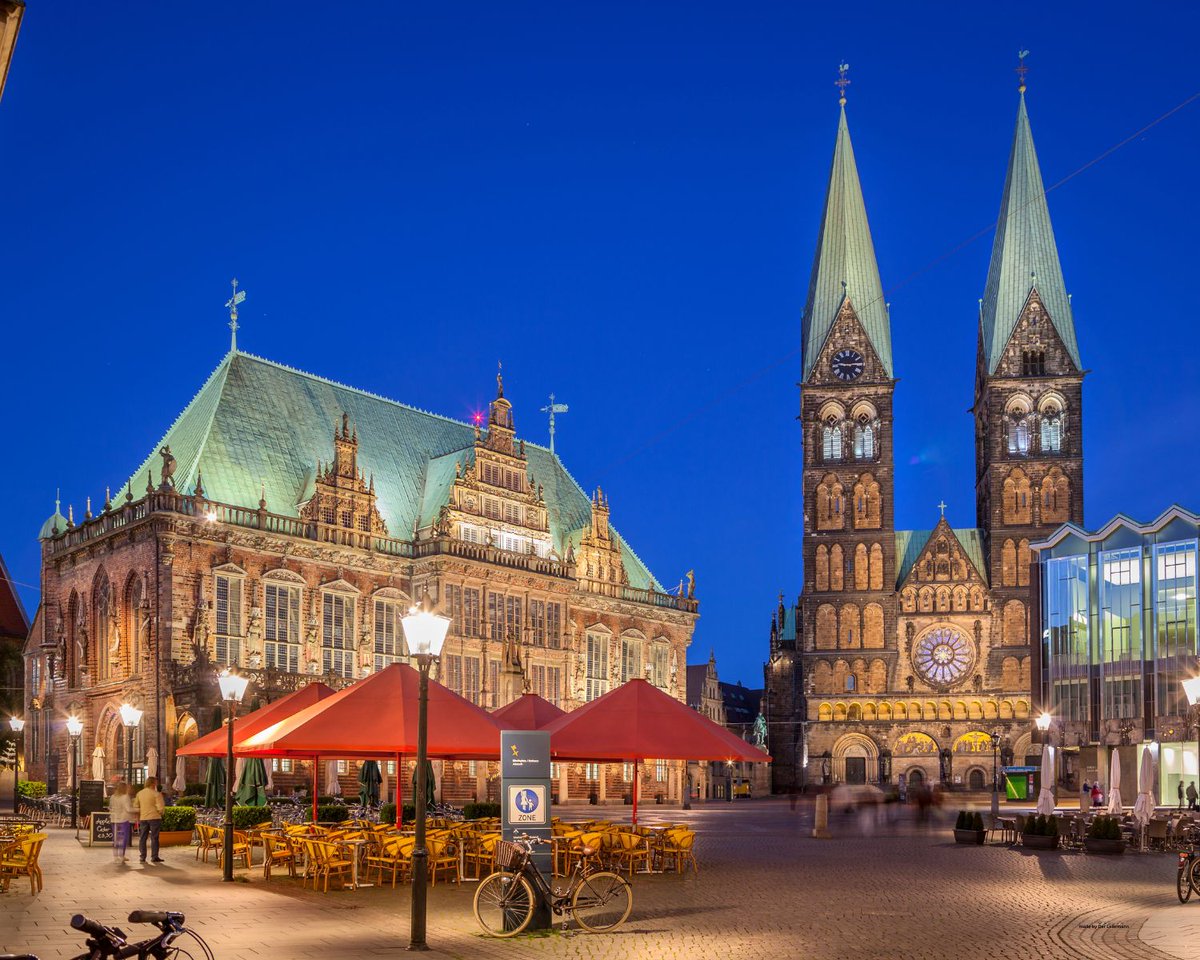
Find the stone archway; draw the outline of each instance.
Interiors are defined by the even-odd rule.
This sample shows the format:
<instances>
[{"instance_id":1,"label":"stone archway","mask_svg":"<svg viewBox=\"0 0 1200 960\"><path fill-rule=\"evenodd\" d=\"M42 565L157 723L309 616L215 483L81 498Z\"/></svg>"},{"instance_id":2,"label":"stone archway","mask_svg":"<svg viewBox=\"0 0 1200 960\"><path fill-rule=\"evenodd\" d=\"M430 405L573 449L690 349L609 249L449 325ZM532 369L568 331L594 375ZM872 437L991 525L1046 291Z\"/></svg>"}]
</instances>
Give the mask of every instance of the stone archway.
<instances>
[{"instance_id":1,"label":"stone archway","mask_svg":"<svg viewBox=\"0 0 1200 960\"><path fill-rule=\"evenodd\" d=\"M983 769L978 767L973 767L967 772L966 779L966 785L968 790L975 792L980 792L987 789L987 775Z\"/></svg>"},{"instance_id":2,"label":"stone archway","mask_svg":"<svg viewBox=\"0 0 1200 960\"><path fill-rule=\"evenodd\" d=\"M848 733L839 738L835 743L832 750L833 762L833 771L835 778L847 783L864 783L877 778L878 766L878 746L870 737L859 733Z\"/></svg>"}]
</instances>

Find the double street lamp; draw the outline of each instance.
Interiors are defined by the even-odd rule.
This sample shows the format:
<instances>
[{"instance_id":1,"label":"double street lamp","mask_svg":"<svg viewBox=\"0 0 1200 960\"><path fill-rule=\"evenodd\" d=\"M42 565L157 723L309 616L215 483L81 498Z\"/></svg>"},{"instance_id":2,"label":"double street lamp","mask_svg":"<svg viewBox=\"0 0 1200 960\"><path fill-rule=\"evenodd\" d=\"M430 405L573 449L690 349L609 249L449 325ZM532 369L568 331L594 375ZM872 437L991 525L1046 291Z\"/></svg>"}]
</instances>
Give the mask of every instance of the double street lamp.
<instances>
[{"instance_id":1,"label":"double street lamp","mask_svg":"<svg viewBox=\"0 0 1200 960\"><path fill-rule=\"evenodd\" d=\"M427 733L428 684L430 668L440 655L450 624L451 619L414 606L402 620L404 634L410 654L416 658L420 678L419 688L417 771L415 794L415 842L411 857L412 861L413 890L411 904L410 937L409 950L427 950L426 937L426 892L428 861L428 851L426 847Z\"/></svg>"},{"instance_id":2,"label":"double street lamp","mask_svg":"<svg viewBox=\"0 0 1200 960\"><path fill-rule=\"evenodd\" d=\"M17 814L19 805L19 779L22 750L22 733L25 721L14 716L10 718L9 725L14 734L16 751L14 758L13 814Z\"/></svg>"},{"instance_id":3,"label":"double street lamp","mask_svg":"<svg viewBox=\"0 0 1200 960\"><path fill-rule=\"evenodd\" d=\"M227 668L218 675L218 683L222 699L227 707L227 740L224 826L223 833L223 881L229 882L233 881L233 786L234 752L234 724L237 708L243 698L249 683L248 678L242 677Z\"/></svg>"},{"instance_id":4,"label":"double street lamp","mask_svg":"<svg viewBox=\"0 0 1200 960\"><path fill-rule=\"evenodd\" d=\"M133 764L134 740L135 731L140 724L143 716L143 711L126 702L118 709L127 734L126 740L127 782L132 786L134 782Z\"/></svg>"},{"instance_id":5,"label":"double street lamp","mask_svg":"<svg viewBox=\"0 0 1200 960\"><path fill-rule=\"evenodd\" d=\"M78 839L78 793L77 789L78 779L79 753L79 744L83 728L83 722L73 714L65 721L70 741L71 781L71 825L76 833L76 839Z\"/></svg>"}]
</instances>

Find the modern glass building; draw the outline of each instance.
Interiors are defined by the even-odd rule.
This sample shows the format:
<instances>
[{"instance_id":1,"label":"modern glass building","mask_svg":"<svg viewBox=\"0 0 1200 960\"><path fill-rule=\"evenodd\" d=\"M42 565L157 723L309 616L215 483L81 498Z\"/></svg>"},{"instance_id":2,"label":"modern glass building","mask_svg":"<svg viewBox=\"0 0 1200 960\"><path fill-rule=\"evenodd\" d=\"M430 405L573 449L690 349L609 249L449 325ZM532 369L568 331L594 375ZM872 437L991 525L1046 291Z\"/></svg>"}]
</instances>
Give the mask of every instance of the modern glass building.
<instances>
[{"instance_id":1,"label":"modern glass building","mask_svg":"<svg viewBox=\"0 0 1200 960\"><path fill-rule=\"evenodd\" d=\"M1052 714L1051 743L1063 747L1059 770L1060 787L1079 788L1083 781L1099 779L1109 789L1112 752L1120 753L1122 797L1130 804L1136 796L1138 765L1144 748L1156 756L1159 803L1175 804L1179 783L1200 782L1196 726L1192 726L1181 681L1200 674L1197 643L1197 562L1200 517L1175 505L1150 524L1137 523L1119 515L1099 530L1089 533L1072 524L1061 525L1049 538L1029 545L1035 554L1034 575L1040 603L1034 617L1032 636L1042 639L1033 645L1032 675L1035 715L1044 710Z\"/></svg>"}]
</instances>

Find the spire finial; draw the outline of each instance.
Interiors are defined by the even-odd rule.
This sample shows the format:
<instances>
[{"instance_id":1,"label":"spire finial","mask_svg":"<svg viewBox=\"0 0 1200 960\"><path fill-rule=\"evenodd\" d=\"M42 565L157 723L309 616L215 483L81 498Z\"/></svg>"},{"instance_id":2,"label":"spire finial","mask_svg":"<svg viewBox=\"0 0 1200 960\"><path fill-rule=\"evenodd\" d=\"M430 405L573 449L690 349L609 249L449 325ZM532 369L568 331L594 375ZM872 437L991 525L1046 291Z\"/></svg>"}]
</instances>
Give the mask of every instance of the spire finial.
<instances>
[{"instance_id":1,"label":"spire finial","mask_svg":"<svg viewBox=\"0 0 1200 960\"><path fill-rule=\"evenodd\" d=\"M496 383L497 381L497 399L503 398L504 394L503 392L502 371L502 361L498 361L497 368Z\"/></svg>"},{"instance_id":2,"label":"spire finial","mask_svg":"<svg viewBox=\"0 0 1200 960\"><path fill-rule=\"evenodd\" d=\"M948 507L943 498L937 505L941 513L941 518L944 519L945 513L945 509Z\"/></svg>"},{"instance_id":3,"label":"spire finial","mask_svg":"<svg viewBox=\"0 0 1200 960\"><path fill-rule=\"evenodd\" d=\"M231 297L224 306L230 311L230 319L229 326L231 330L231 351L236 352L237 348L236 335L239 328L237 306L247 298L245 291L238 291L238 281L235 277L231 282L233 292Z\"/></svg>"},{"instance_id":4,"label":"spire finial","mask_svg":"<svg viewBox=\"0 0 1200 960\"><path fill-rule=\"evenodd\" d=\"M1018 52L1019 64L1015 71L1019 78L1019 93L1024 94L1026 90L1025 78L1028 68L1025 64L1025 59L1029 54L1029 50L1021 50Z\"/></svg>"},{"instance_id":5,"label":"spire finial","mask_svg":"<svg viewBox=\"0 0 1200 960\"><path fill-rule=\"evenodd\" d=\"M851 82L847 76L849 68L849 64L845 62L841 62L838 67L839 76L834 85L839 88L839 105L844 107L846 103L845 89Z\"/></svg>"},{"instance_id":6,"label":"spire finial","mask_svg":"<svg viewBox=\"0 0 1200 960\"><path fill-rule=\"evenodd\" d=\"M60 513L61 505L61 489L56 487L55 512L56 514Z\"/></svg>"}]
</instances>

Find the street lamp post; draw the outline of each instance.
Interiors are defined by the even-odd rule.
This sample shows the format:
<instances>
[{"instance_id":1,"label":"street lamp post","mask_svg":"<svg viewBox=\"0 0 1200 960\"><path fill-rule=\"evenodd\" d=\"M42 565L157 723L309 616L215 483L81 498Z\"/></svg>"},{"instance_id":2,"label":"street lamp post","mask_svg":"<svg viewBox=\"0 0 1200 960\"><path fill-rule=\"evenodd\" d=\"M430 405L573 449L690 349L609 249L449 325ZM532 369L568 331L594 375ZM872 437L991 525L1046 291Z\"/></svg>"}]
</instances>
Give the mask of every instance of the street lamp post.
<instances>
[{"instance_id":1,"label":"street lamp post","mask_svg":"<svg viewBox=\"0 0 1200 960\"><path fill-rule=\"evenodd\" d=\"M426 892L428 861L428 851L426 847L427 735L428 681L431 667L440 655L450 623L448 618L414 606L402 620L403 631L410 653L416 658L419 672L419 692L417 768L415 795L415 841L411 856L413 883L411 903L410 936L409 950L427 950L426 935Z\"/></svg>"},{"instance_id":2,"label":"street lamp post","mask_svg":"<svg viewBox=\"0 0 1200 960\"><path fill-rule=\"evenodd\" d=\"M130 704L126 703L121 705L119 712L127 734L126 743L127 781L132 787L134 783L133 766L134 734L136 729L139 725L143 716L143 711Z\"/></svg>"},{"instance_id":3,"label":"street lamp post","mask_svg":"<svg viewBox=\"0 0 1200 960\"><path fill-rule=\"evenodd\" d=\"M226 669L218 677L221 698L226 704L228 713L227 726L227 735L225 809L223 836L223 881L233 882L233 780L234 756L234 723L237 707L240 703L248 686L248 679Z\"/></svg>"},{"instance_id":4,"label":"street lamp post","mask_svg":"<svg viewBox=\"0 0 1200 960\"><path fill-rule=\"evenodd\" d=\"M727 801L731 803L733 799L734 785L734 774L733 763L732 759L727 761L728 787Z\"/></svg>"},{"instance_id":5,"label":"street lamp post","mask_svg":"<svg viewBox=\"0 0 1200 960\"><path fill-rule=\"evenodd\" d=\"M997 765L998 752L1002 737L998 731L992 731L991 738L993 749L993 783L992 790L991 813L994 820L999 815L999 785Z\"/></svg>"},{"instance_id":6,"label":"street lamp post","mask_svg":"<svg viewBox=\"0 0 1200 960\"><path fill-rule=\"evenodd\" d=\"M14 759L13 813L17 815L19 804L19 779L23 742L22 733L25 721L14 716L10 718L9 724L15 736L16 744L16 753Z\"/></svg>"},{"instance_id":7,"label":"street lamp post","mask_svg":"<svg viewBox=\"0 0 1200 960\"><path fill-rule=\"evenodd\" d=\"M83 722L73 715L65 722L70 740L70 753L72 773L71 778L71 825L76 833L76 839L78 839L78 799L77 790L79 758L78 753L79 743L83 728Z\"/></svg>"},{"instance_id":8,"label":"street lamp post","mask_svg":"<svg viewBox=\"0 0 1200 960\"><path fill-rule=\"evenodd\" d=\"M1047 712L1043 711L1036 720L1035 724L1040 733L1043 746L1050 745L1052 751L1054 748L1050 741L1050 736L1049 732L1052 724L1052 716ZM1049 788L1056 793L1057 781L1057 754L1052 755L1052 769L1054 773L1053 781Z\"/></svg>"}]
</instances>

